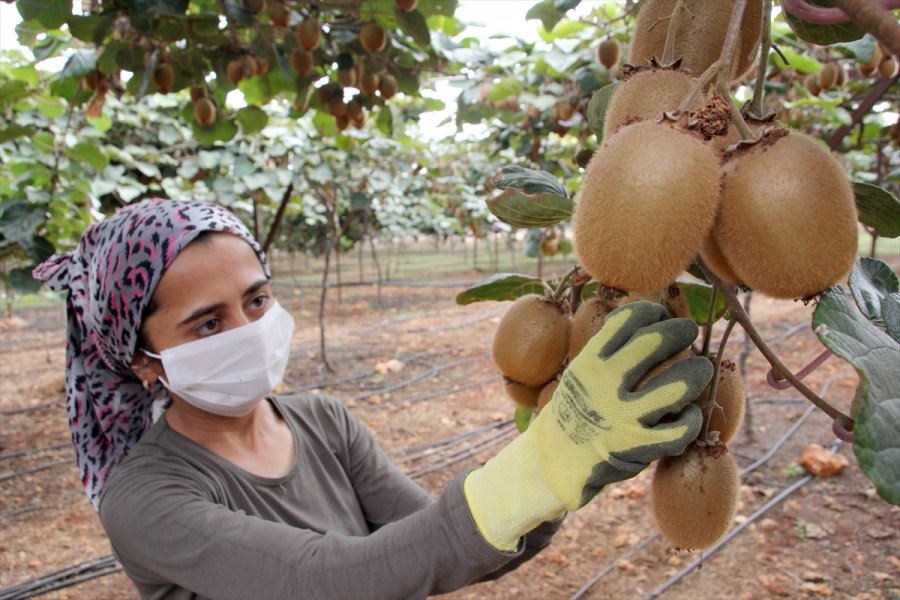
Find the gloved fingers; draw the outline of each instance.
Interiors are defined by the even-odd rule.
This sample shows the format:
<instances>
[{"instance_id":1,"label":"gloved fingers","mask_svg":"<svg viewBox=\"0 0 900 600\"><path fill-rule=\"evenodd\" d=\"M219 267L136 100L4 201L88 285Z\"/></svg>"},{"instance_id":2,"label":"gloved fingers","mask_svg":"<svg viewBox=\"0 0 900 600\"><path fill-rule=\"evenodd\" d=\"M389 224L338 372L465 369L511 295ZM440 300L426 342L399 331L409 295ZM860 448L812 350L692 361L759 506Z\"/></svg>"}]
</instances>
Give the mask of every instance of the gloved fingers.
<instances>
[{"instance_id":1,"label":"gloved fingers","mask_svg":"<svg viewBox=\"0 0 900 600\"><path fill-rule=\"evenodd\" d=\"M650 380L641 390L630 395L628 402L639 403L644 410L638 419L644 426L654 426L664 415L676 413L697 398L707 386L713 375L714 367L707 358L698 356L689 358L676 363Z\"/></svg>"},{"instance_id":2,"label":"gloved fingers","mask_svg":"<svg viewBox=\"0 0 900 600\"><path fill-rule=\"evenodd\" d=\"M673 456L682 454L687 445L697 438L702 427L703 417L701 408L694 404L687 404L675 417L672 421L658 424L652 428L653 437L659 450L663 452L656 457Z\"/></svg>"},{"instance_id":3,"label":"gloved fingers","mask_svg":"<svg viewBox=\"0 0 900 600\"><path fill-rule=\"evenodd\" d=\"M595 357L605 358L613 354L629 341L636 332L643 327L666 319L668 314L665 308L658 304L647 301L639 301L622 306L609 313L602 328L585 346L579 356L584 355Z\"/></svg>"},{"instance_id":4,"label":"gloved fingers","mask_svg":"<svg viewBox=\"0 0 900 600\"><path fill-rule=\"evenodd\" d=\"M613 372L623 373L621 384L626 392L632 390L650 369L669 358L688 348L697 336L698 330L696 323L689 319L681 318L672 318L645 326L636 332L631 339L612 356L608 359L606 367Z\"/></svg>"}]
</instances>

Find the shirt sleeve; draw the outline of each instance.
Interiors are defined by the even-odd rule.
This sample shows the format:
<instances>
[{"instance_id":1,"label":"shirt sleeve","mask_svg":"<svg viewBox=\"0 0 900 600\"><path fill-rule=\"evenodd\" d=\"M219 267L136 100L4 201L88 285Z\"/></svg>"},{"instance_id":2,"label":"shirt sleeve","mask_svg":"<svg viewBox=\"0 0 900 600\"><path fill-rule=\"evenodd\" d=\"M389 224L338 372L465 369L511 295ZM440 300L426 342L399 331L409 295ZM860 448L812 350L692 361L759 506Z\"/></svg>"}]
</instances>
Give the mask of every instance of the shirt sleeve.
<instances>
[{"instance_id":1,"label":"shirt sleeve","mask_svg":"<svg viewBox=\"0 0 900 600\"><path fill-rule=\"evenodd\" d=\"M497 552L480 536L464 498L461 478L454 481L434 503L397 521L385 524L368 536L357 537L295 528L227 509L209 499L202 480L187 465L166 465L167 473L154 468L154 476L141 475L142 462L134 461L106 486L100 507L100 518L116 553L128 573L139 572L143 581L154 577L159 585L174 584L201 596L217 598L421 598L458 589L523 554Z\"/></svg>"}]
</instances>

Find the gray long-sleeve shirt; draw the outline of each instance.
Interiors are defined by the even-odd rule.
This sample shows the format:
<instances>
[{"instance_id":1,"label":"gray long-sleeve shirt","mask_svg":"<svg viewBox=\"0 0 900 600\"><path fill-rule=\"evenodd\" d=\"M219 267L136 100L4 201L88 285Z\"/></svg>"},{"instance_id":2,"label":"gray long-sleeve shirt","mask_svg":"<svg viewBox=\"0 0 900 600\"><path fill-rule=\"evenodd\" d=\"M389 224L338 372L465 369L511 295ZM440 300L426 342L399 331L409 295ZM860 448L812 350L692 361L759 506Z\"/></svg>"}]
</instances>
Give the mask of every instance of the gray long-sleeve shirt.
<instances>
[{"instance_id":1,"label":"gray long-sleeve shirt","mask_svg":"<svg viewBox=\"0 0 900 600\"><path fill-rule=\"evenodd\" d=\"M479 578L490 579L526 561L548 544L559 523L547 523L528 534L516 554L495 551L478 532L462 492L462 477L451 483L436 502L391 463L368 432L339 402L323 396L298 396L271 400L290 428L296 449L296 463L285 477L271 479L248 473L168 427L160 418L106 483L101 496L100 517L118 559L144 598L415 598L455 590Z\"/></svg>"}]
</instances>

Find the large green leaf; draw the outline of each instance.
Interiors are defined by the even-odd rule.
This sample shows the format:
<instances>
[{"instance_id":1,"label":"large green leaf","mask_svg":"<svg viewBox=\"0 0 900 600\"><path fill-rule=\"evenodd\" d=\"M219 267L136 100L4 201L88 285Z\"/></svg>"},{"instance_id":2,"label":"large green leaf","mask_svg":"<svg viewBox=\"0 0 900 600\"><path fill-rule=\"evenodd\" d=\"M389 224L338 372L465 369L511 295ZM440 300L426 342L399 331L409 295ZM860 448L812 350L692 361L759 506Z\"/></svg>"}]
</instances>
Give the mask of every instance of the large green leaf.
<instances>
[{"instance_id":1,"label":"large green leaf","mask_svg":"<svg viewBox=\"0 0 900 600\"><path fill-rule=\"evenodd\" d=\"M100 45L115 20L115 15L111 14L102 14L100 15L70 15L67 19L67 23L70 31L74 37L82 41Z\"/></svg>"},{"instance_id":2,"label":"large green leaf","mask_svg":"<svg viewBox=\"0 0 900 600\"><path fill-rule=\"evenodd\" d=\"M504 190L501 194L487 201L488 209L501 220L516 227L544 227L556 224L571 217L574 210L574 202L569 198L565 189L550 173L511 165L504 168L491 179L496 187Z\"/></svg>"},{"instance_id":3,"label":"large green leaf","mask_svg":"<svg viewBox=\"0 0 900 600\"><path fill-rule=\"evenodd\" d=\"M900 283L897 276L886 263L879 260L866 257L858 258L848 279L848 283L853 297L859 309L866 318L878 325L884 325L882 318L882 304L885 296L891 293L900 291Z\"/></svg>"},{"instance_id":4,"label":"large green leaf","mask_svg":"<svg viewBox=\"0 0 900 600\"><path fill-rule=\"evenodd\" d=\"M256 106L248 106L242 108L237 112L236 117L241 126L244 135L250 135L262 130L268 124L268 116L263 110Z\"/></svg>"},{"instance_id":5,"label":"large green leaf","mask_svg":"<svg viewBox=\"0 0 900 600\"><path fill-rule=\"evenodd\" d=\"M703 282L692 281L685 279L678 279L675 283L684 297L687 303L691 318L700 325L706 325L713 288L711 285ZM726 303L723 294L717 294L715 311L713 316L714 320L720 318L724 313L726 309Z\"/></svg>"},{"instance_id":6,"label":"large green leaf","mask_svg":"<svg viewBox=\"0 0 900 600\"><path fill-rule=\"evenodd\" d=\"M884 297L882 304L882 320L884 321L887 333L896 341L900 342L900 292L893 292Z\"/></svg>"},{"instance_id":7,"label":"large green leaf","mask_svg":"<svg viewBox=\"0 0 900 600\"><path fill-rule=\"evenodd\" d=\"M12 269L9 273L9 284L17 294L32 294L37 293L40 289L42 283L32 277L31 272L36 265L32 265L28 267Z\"/></svg>"},{"instance_id":8,"label":"large green leaf","mask_svg":"<svg viewBox=\"0 0 900 600\"><path fill-rule=\"evenodd\" d=\"M603 136L606 110L609 102L618 87L619 83L613 83L605 86L593 94L589 103L587 113L589 125L596 136L598 143L603 141Z\"/></svg>"},{"instance_id":9,"label":"large green leaf","mask_svg":"<svg viewBox=\"0 0 900 600\"><path fill-rule=\"evenodd\" d=\"M880 496L892 504L900 504L900 367L900 344L866 320L840 287L835 287L823 294L813 314L813 327L820 340L834 353L849 362L857 370L859 381L855 402L854 451L861 469L873 482Z\"/></svg>"},{"instance_id":10,"label":"large green leaf","mask_svg":"<svg viewBox=\"0 0 900 600\"><path fill-rule=\"evenodd\" d=\"M549 194L567 197L567 193L556 177L545 171L534 170L514 165L506 165L492 179L493 184L498 188L505 189L511 188L518 189L527 194Z\"/></svg>"},{"instance_id":11,"label":"large green leaf","mask_svg":"<svg viewBox=\"0 0 900 600\"><path fill-rule=\"evenodd\" d=\"M395 12L395 17L402 31L412 37L415 42L423 46L428 46L431 41L429 28L422 13L417 10L409 12L404 12L397 9Z\"/></svg>"},{"instance_id":12,"label":"large green leaf","mask_svg":"<svg viewBox=\"0 0 900 600\"><path fill-rule=\"evenodd\" d=\"M875 230L879 236L889 238L900 237L900 200L887 190L878 186L862 182L853 182L853 189L858 212L859 221Z\"/></svg>"},{"instance_id":13,"label":"large green leaf","mask_svg":"<svg viewBox=\"0 0 900 600\"><path fill-rule=\"evenodd\" d=\"M34 132L34 129L30 127L20 126L15 124L0 128L0 144L10 141L19 137L30 135Z\"/></svg>"},{"instance_id":14,"label":"large green leaf","mask_svg":"<svg viewBox=\"0 0 900 600\"><path fill-rule=\"evenodd\" d=\"M828 45L843 42L849 42L862 38L866 32L859 26L852 21L838 24L818 24L805 21L786 11L782 11L786 21L797 36L805 41L820 45ZM833 7L831 0L805 0L810 4L823 7Z\"/></svg>"},{"instance_id":15,"label":"large green leaf","mask_svg":"<svg viewBox=\"0 0 900 600\"><path fill-rule=\"evenodd\" d=\"M24 22L34 20L48 29L57 29L61 27L72 13L72 2L68 0L16 0L16 7Z\"/></svg>"},{"instance_id":16,"label":"large green leaf","mask_svg":"<svg viewBox=\"0 0 900 600\"><path fill-rule=\"evenodd\" d=\"M96 50L91 49L80 50L71 55L59 75L60 79L71 77L81 78L91 72L96 68L97 59Z\"/></svg>"},{"instance_id":17,"label":"large green leaf","mask_svg":"<svg viewBox=\"0 0 900 600\"><path fill-rule=\"evenodd\" d=\"M539 19L547 31L551 31L554 27L564 16L565 12L558 9L555 4L554 0L545 0L531 7L526 14L526 20Z\"/></svg>"},{"instance_id":18,"label":"large green leaf","mask_svg":"<svg viewBox=\"0 0 900 600\"><path fill-rule=\"evenodd\" d=\"M140 17L162 15L181 16L185 14L190 0L128 0L128 14L132 19Z\"/></svg>"},{"instance_id":19,"label":"large green leaf","mask_svg":"<svg viewBox=\"0 0 900 600\"><path fill-rule=\"evenodd\" d=\"M17 103L21 99L26 97L31 93L26 82L19 80L5 81L0 86L0 107Z\"/></svg>"},{"instance_id":20,"label":"large green leaf","mask_svg":"<svg viewBox=\"0 0 900 600\"><path fill-rule=\"evenodd\" d=\"M519 432L522 433L528 429L535 409L532 407L528 407L517 405L514 414L514 422Z\"/></svg>"},{"instance_id":21,"label":"large green leaf","mask_svg":"<svg viewBox=\"0 0 900 600\"><path fill-rule=\"evenodd\" d=\"M528 294L544 294L544 286L540 279L525 275L506 273L498 273L490 277L483 282L467 289L456 295L456 304L465 305L481 301L511 301Z\"/></svg>"},{"instance_id":22,"label":"large green leaf","mask_svg":"<svg viewBox=\"0 0 900 600\"><path fill-rule=\"evenodd\" d=\"M109 159L101 150L97 145L89 142L80 142L72 147L66 149L67 154L80 162L89 164L95 171L102 172L109 163Z\"/></svg>"}]
</instances>

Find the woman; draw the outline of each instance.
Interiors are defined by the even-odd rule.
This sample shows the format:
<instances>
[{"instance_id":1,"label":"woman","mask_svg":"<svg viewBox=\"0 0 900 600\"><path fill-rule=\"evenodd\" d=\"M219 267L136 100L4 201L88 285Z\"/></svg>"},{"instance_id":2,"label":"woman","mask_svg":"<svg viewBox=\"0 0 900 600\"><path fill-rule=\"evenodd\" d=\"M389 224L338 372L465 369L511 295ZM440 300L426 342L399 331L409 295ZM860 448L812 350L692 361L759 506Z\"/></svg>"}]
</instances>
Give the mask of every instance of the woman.
<instances>
[{"instance_id":1,"label":"woman","mask_svg":"<svg viewBox=\"0 0 900 600\"><path fill-rule=\"evenodd\" d=\"M606 484L630 477L660 456L680 453L700 430L699 410L688 404L710 380L711 367L705 359L690 359L664 373L638 395L628 391L651 367L691 344L697 327L684 319L667 319L662 307L642 302L616 314L564 373L557 395L526 432L485 465L451 483L436 502L391 464L366 430L338 401L320 397L275 397L270 390L281 381L288 359L293 319L274 299L269 271L261 249L233 213L213 204L149 200L130 206L91 227L73 252L54 256L34 272L54 289L68 289L67 402L74 443L85 487L124 569L145 598L350 598L425 597L507 572L546 546L564 514L585 504ZM163 403L165 412L153 423L153 400ZM659 424L661 416L675 413L672 422Z\"/></svg>"}]
</instances>

